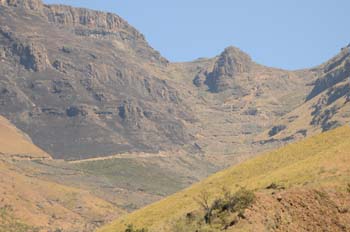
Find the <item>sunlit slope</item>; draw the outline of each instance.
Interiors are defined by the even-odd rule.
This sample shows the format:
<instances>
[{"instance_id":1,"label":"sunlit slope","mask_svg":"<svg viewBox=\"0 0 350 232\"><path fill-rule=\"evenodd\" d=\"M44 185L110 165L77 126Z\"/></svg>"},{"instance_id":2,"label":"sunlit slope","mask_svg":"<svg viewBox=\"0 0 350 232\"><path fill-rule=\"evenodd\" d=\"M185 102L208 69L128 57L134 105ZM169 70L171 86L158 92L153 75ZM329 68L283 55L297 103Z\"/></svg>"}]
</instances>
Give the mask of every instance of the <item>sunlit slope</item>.
<instances>
[{"instance_id":1,"label":"sunlit slope","mask_svg":"<svg viewBox=\"0 0 350 232\"><path fill-rule=\"evenodd\" d=\"M138 227L145 227L153 231L166 231L168 225L179 217L198 208L198 204L194 199L201 191L205 190L209 192L214 196L220 193L223 187L225 187L233 191L237 190L241 186L258 191L264 189L272 183L277 183L287 188L308 188L335 187L340 189L344 188L350 180L350 126L345 126L333 130L284 147L260 156L228 169L220 172L185 190L156 203L130 214L125 216L100 230L101 232L120 231L124 231L126 225L131 223Z\"/></svg>"},{"instance_id":2,"label":"sunlit slope","mask_svg":"<svg viewBox=\"0 0 350 232\"><path fill-rule=\"evenodd\" d=\"M14 126L6 119L0 115L0 153L7 155L13 155L25 157L42 158L49 158L50 156L45 152L38 147L33 144L30 140L24 133L20 131Z\"/></svg>"},{"instance_id":3,"label":"sunlit slope","mask_svg":"<svg viewBox=\"0 0 350 232\"><path fill-rule=\"evenodd\" d=\"M0 161L0 212L5 212L15 220L25 224L31 227L37 228L41 231L91 231L97 226L122 214L124 212L114 205L93 195L88 191L40 179L35 172L24 171L13 165L11 161ZM6 224L0 219L0 231L6 231Z\"/></svg>"}]
</instances>

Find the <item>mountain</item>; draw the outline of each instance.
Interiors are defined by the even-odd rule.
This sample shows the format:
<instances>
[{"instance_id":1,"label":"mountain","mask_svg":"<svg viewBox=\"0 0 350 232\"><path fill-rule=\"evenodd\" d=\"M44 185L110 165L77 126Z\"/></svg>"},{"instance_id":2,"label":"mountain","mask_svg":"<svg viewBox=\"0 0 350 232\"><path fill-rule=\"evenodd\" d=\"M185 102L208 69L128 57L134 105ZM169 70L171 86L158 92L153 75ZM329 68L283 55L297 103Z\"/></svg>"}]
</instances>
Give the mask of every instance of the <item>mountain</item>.
<instances>
[{"instance_id":1,"label":"mountain","mask_svg":"<svg viewBox=\"0 0 350 232\"><path fill-rule=\"evenodd\" d=\"M350 160L350 141L349 137L350 127L344 126L286 146L247 161L223 171L219 172L191 187L124 217L98 231L104 232L115 231L124 231L127 224L133 224L135 228L146 228L150 231L193 231L197 230L202 231L329 231L349 231L349 209L350 205L349 184L350 176L348 164ZM205 191L208 195L209 206L216 199L220 199L224 188L228 191L235 192L242 187L254 192L256 199L238 215L233 212L226 212L209 227L205 227L204 218L198 199L203 199L201 194Z\"/></svg>"},{"instance_id":2,"label":"mountain","mask_svg":"<svg viewBox=\"0 0 350 232\"><path fill-rule=\"evenodd\" d=\"M34 143L57 159L76 160L133 152L156 153L160 151L174 152L182 150L190 154L202 154L210 156L210 160L221 166L228 163L233 163L249 154L268 149L270 145L253 144L255 136L272 126L274 121L299 106L306 98L313 87L309 85L318 76L315 70L288 71L266 67L255 63L248 54L234 47L228 47L219 56L186 63L170 63L156 51L148 45L143 35L117 15L85 9L59 5L45 5L39 0L1 1L0 20L0 68L2 75L0 85L0 113L31 137Z\"/></svg>"},{"instance_id":3,"label":"mountain","mask_svg":"<svg viewBox=\"0 0 350 232\"><path fill-rule=\"evenodd\" d=\"M198 217L198 205L192 201L204 188L210 189L209 179L227 186L233 191L237 190L225 175L231 171L230 180L255 191L258 200L253 211L246 210L255 225L266 226L266 217L275 219L269 225L284 229L275 213L281 211L293 213L280 216L291 218L298 211L281 207L271 195L271 188L276 188L289 201L313 207L316 202L304 196L329 195L332 201L324 201L333 204L336 195L341 201L348 202L343 193L333 192L328 186L307 184L303 188L298 181L317 177L303 175L311 172L312 165L298 165L309 159L319 157L322 150L327 154L327 161L333 169L329 171L326 165L320 168L320 179L337 169L338 162L329 159L330 147L344 141L347 131L346 127L324 135L317 134L349 123L349 47L343 48L339 54L323 64L309 69L289 71L257 64L247 53L233 46L228 47L215 57L198 59L191 62L171 63L150 46L143 35L116 14L60 5L47 5L38 0L0 0L0 116L0 169L4 177L0 193L0 230L26 231L40 229L46 231L92 231L97 227L179 191L226 167L243 162L253 156L314 135L311 139L269 154L264 162L257 158L215 175L187 190L188 198L182 198L181 192L174 196L182 201L164 200L172 208L163 212L162 201L121 219L136 226L149 226L167 225L162 218L171 218L171 223L183 223L183 215L195 208L194 216ZM341 225L348 225L343 216L323 203L318 210L332 214L328 219ZM314 218L297 213L310 220L319 222L318 214L313 211ZM302 180L294 176L296 169L302 173ZM147 209L155 209L157 222L153 225L154 214ZM265 199L272 206L267 213ZM332 222L326 221L325 225L334 229ZM286 151L287 157L280 157L280 151ZM260 179L271 174L275 179ZM343 168L339 168L339 175L344 176ZM348 157L340 155L345 164ZM238 215L228 214L229 219ZM216 193L216 184L211 191ZM265 191L267 185L273 186Z\"/></svg>"},{"instance_id":4,"label":"mountain","mask_svg":"<svg viewBox=\"0 0 350 232\"><path fill-rule=\"evenodd\" d=\"M0 68L2 75L0 87L1 113L29 135L35 143L56 158L73 159L87 158L130 151L157 151L189 142L191 139L184 129L184 122L193 120L190 111L182 101L180 94L166 82L148 71L152 66L164 67L168 62L148 45L141 34L119 17L112 14L64 6L44 5L39 1L24 1L2 1L0 16L0 43L1 59Z\"/></svg>"}]
</instances>

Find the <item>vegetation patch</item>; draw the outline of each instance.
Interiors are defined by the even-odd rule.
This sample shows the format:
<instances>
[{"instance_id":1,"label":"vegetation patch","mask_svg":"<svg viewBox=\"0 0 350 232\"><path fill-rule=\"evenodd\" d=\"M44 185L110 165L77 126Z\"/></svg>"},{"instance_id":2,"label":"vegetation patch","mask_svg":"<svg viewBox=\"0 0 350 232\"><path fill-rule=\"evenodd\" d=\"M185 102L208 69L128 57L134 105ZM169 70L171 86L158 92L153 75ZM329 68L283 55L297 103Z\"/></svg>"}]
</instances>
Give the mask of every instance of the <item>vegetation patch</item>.
<instances>
[{"instance_id":1,"label":"vegetation patch","mask_svg":"<svg viewBox=\"0 0 350 232\"><path fill-rule=\"evenodd\" d=\"M148 230L144 228L138 229L133 227L135 226L133 224L129 224L125 230L125 232L148 232Z\"/></svg>"},{"instance_id":2,"label":"vegetation patch","mask_svg":"<svg viewBox=\"0 0 350 232\"><path fill-rule=\"evenodd\" d=\"M208 192L203 191L199 195L195 200L200 206L202 210L198 212L191 212L186 214L186 216L176 221L173 227L172 231L182 232L189 231L209 231L212 229L226 229L230 227L235 225L240 219L245 218L244 211L253 204L256 198L254 192L246 189L242 188L234 193L232 193L224 188L220 197L215 198L214 200L210 201L210 196Z\"/></svg>"}]
</instances>

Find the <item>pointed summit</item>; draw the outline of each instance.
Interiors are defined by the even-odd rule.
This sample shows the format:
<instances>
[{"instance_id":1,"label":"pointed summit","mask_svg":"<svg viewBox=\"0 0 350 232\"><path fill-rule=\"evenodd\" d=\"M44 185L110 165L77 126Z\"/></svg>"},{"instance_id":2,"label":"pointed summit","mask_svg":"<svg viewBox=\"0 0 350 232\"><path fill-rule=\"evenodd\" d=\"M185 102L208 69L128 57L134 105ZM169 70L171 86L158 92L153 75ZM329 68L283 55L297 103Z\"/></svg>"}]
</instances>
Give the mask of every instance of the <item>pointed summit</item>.
<instances>
[{"instance_id":1,"label":"pointed summit","mask_svg":"<svg viewBox=\"0 0 350 232\"><path fill-rule=\"evenodd\" d=\"M248 72L252 63L251 57L236 47L230 46L225 49L220 55L218 60L215 65L213 72L220 76L223 75L232 77L239 73Z\"/></svg>"},{"instance_id":2,"label":"pointed summit","mask_svg":"<svg viewBox=\"0 0 350 232\"><path fill-rule=\"evenodd\" d=\"M237 88L237 83L233 83L237 77L245 74L250 72L254 63L249 55L237 48L232 46L225 49L220 55L215 58L215 62L213 68L204 72L200 72L192 82L198 87L202 86L203 84L207 85L210 92L216 93L224 91L231 88L235 85ZM241 96L241 93L237 94ZM241 92L240 89L238 92Z\"/></svg>"}]
</instances>

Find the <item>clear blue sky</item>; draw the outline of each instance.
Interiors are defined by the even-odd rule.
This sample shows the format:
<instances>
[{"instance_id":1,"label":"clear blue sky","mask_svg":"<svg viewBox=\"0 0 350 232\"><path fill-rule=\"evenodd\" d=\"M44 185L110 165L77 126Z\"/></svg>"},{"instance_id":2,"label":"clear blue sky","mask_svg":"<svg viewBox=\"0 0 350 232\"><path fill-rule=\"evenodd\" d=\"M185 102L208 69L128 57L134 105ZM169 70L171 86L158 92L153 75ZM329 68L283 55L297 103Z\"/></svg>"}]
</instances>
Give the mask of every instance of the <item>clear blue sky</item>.
<instances>
[{"instance_id":1,"label":"clear blue sky","mask_svg":"<svg viewBox=\"0 0 350 232\"><path fill-rule=\"evenodd\" d=\"M163 56L172 61L187 61L202 57L213 57L220 53L226 46L233 45L240 48L248 53L259 63L270 66L288 69L296 69L313 66L321 63L338 53L340 49L350 43L350 0L97 0L43 0L47 3L59 3L112 12L118 14L144 34L151 46L160 51Z\"/></svg>"}]
</instances>

